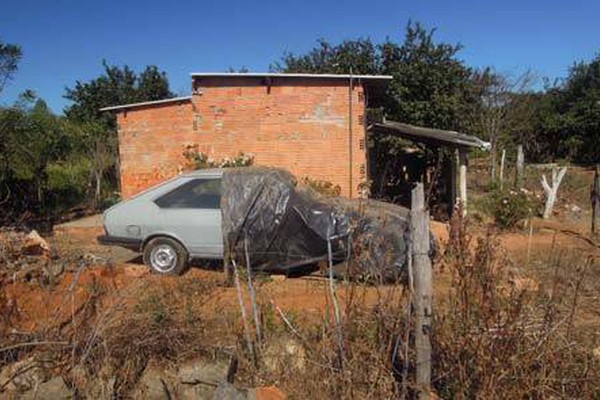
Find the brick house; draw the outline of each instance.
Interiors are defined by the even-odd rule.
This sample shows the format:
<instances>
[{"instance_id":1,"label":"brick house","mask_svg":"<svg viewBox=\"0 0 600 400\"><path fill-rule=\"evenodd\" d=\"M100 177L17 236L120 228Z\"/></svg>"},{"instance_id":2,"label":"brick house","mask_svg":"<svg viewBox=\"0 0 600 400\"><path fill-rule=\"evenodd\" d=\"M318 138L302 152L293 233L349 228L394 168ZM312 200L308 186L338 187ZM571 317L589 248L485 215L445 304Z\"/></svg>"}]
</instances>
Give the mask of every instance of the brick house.
<instances>
[{"instance_id":1,"label":"brick house","mask_svg":"<svg viewBox=\"0 0 600 400\"><path fill-rule=\"evenodd\" d=\"M106 107L101 111L114 111L117 115L119 143L121 187L123 198L128 198L148 187L180 173L185 161L183 155L185 145L197 145L198 150L215 159L235 156L241 152L253 154L256 164L285 168L300 178L306 177L330 182L342 188L342 195L356 197L359 193L359 185L367 180L366 108L377 103L392 76L290 74L267 73L192 73L192 96L150 102Z\"/></svg>"}]
</instances>

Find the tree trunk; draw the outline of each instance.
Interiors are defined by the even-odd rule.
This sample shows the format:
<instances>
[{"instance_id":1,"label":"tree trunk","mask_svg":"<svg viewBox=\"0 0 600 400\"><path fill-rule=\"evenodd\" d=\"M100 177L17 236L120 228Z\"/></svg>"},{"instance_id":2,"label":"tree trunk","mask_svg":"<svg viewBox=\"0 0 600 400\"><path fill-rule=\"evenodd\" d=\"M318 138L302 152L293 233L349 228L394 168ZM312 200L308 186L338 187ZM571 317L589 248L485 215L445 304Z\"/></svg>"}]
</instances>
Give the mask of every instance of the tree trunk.
<instances>
[{"instance_id":1,"label":"tree trunk","mask_svg":"<svg viewBox=\"0 0 600 400\"><path fill-rule=\"evenodd\" d=\"M566 172L567 168L563 166L559 172L555 166L552 171L552 187L548 183L545 174L542 177L541 183L543 187L546 196L546 200L545 209L543 215L543 219L548 219L550 216L556 200L558 190L561 182Z\"/></svg>"}]
</instances>

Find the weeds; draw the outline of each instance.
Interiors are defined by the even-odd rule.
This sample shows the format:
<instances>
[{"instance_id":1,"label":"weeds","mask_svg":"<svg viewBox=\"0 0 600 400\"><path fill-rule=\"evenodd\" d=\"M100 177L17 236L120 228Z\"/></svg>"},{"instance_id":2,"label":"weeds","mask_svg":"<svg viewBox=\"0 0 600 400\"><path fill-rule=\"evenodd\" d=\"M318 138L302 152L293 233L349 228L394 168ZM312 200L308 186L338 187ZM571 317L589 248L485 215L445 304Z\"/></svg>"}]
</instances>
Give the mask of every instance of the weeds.
<instances>
[{"instance_id":1,"label":"weeds","mask_svg":"<svg viewBox=\"0 0 600 400\"><path fill-rule=\"evenodd\" d=\"M452 222L450 242L446 244L443 271L451 276L451 287L445 292L438 291L432 334L433 358L432 385L434 392L444 398L596 398L600 395L600 365L581 339L577 320L582 301L592 289L585 285L588 275L598 267L590 258L580 257L546 264L546 270L560 270L547 278L552 290L535 290L515 284L522 278L500 247L498 239L492 230L477 240L470 237L466 221L459 217ZM301 368L291 362L277 371L253 369L249 384L258 382L277 382L290 394L299 398L410 398L415 395L412 377L415 367L411 321L405 313L410 294L400 286L377 287L377 298L368 302L365 295L369 289L355 283L339 284L339 295L345 299L341 320L343 335L343 364L339 364L339 337L332 316L326 312L320 321L288 320L283 327L274 328L272 310L263 310L266 347L283 340L295 341L306 349L306 361Z\"/></svg>"},{"instance_id":2,"label":"weeds","mask_svg":"<svg viewBox=\"0 0 600 400\"><path fill-rule=\"evenodd\" d=\"M499 249L498 240L491 231L479 240L474 250L469 251L468 240L464 226L458 236L451 236L449 247L454 250L446 260L452 276L452 289L435 314L434 343L434 372L437 377L434 386L443 398L593 398L600 395L598 380L600 373L598 362L591 357L591 352L570 338L569 332L573 329L572 316L576 309L582 275L572 277L572 290L550 295L544 292L519 288L512 284L515 272L509 268L510 264ZM586 259L579 259L579 263L589 263ZM567 269L567 265L561 265L560 269ZM465 221L458 221L463 227Z\"/></svg>"},{"instance_id":3,"label":"weeds","mask_svg":"<svg viewBox=\"0 0 600 400\"><path fill-rule=\"evenodd\" d=\"M412 377L415 367L409 292L403 284L368 286L353 282L338 282L335 288L340 306L339 326L329 306L318 316L281 309L260 280L254 281L262 339L255 354L248 352L239 312L219 307L218 323L209 318L203 307L215 293L217 283L186 276L152 285L152 281L143 281L125 292L93 280L78 286L86 292L78 297L66 292L64 304L50 323L22 336L12 333L18 314L5 313L0 338L0 361L3 365L36 355L66 379L80 397L93 397L91 387L81 384L76 376L84 374L87 383L115 378L112 393L117 397L128 397L149 362L170 365L212 352L216 339L238 344L239 370L237 380L247 387L276 383L293 398L410 398L415 395ZM596 298L600 285L600 264L583 252L567 254L557 248L534 269L534 277L539 280L539 290L514 284L521 276L504 254L493 231L479 238L470 236L467 224L458 211L453 220L441 267L436 267L437 274L450 276L449 289L437 288L432 330L433 362L433 391L444 398L600 398L600 366L590 350L598 344L585 321L591 316L597 318ZM10 300L0 297L0 308L10 310ZM330 288L323 282L323 294L331 304ZM248 275L240 275L240 285L246 289Z\"/></svg>"}]
</instances>

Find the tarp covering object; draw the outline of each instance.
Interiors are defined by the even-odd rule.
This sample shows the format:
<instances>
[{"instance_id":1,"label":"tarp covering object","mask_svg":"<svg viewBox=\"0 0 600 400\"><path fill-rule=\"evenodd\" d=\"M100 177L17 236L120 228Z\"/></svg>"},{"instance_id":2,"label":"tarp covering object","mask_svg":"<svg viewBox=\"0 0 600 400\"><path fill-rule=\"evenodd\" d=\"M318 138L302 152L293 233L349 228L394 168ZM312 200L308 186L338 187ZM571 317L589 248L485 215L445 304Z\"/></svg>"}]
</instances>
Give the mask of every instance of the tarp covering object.
<instances>
[{"instance_id":1,"label":"tarp covering object","mask_svg":"<svg viewBox=\"0 0 600 400\"><path fill-rule=\"evenodd\" d=\"M223 173L221 202L223 231L226 257L245 260L245 246L247 246L252 268L270 271L282 271L328 259L327 238L331 238L334 260L339 263L350 253L350 261L345 264L351 277L381 281L393 281L403 277L406 269L409 234L409 210L399 206L370 200L352 200L340 198L326 198L318 195L308 188L298 187L294 176L285 170L263 167L230 168Z\"/></svg>"}]
</instances>

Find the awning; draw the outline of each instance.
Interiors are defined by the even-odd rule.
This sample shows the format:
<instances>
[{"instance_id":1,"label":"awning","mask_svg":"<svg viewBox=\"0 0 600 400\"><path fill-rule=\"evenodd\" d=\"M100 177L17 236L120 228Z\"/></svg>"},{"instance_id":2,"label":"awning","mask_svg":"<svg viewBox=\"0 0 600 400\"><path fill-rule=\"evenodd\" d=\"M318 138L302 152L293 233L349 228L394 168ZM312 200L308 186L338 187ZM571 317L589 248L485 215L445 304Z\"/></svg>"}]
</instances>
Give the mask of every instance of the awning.
<instances>
[{"instance_id":1,"label":"awning","mask_svg":"<svg viewBox=\"0 0 600 400\"><path fill-rule=\"evenodd\" d=\"M421 127L393 121L386 121L381 123L376 123L368 127L369 132L392 134L409 140L423 143L435 146L460 147L464 148L466 147L479 148L485 150L491 149L491 144L476 137L458 132L445 130Z\"/></svg>"}]
</instances>

